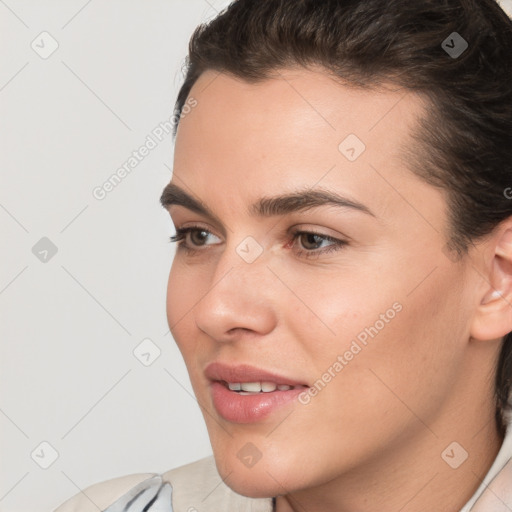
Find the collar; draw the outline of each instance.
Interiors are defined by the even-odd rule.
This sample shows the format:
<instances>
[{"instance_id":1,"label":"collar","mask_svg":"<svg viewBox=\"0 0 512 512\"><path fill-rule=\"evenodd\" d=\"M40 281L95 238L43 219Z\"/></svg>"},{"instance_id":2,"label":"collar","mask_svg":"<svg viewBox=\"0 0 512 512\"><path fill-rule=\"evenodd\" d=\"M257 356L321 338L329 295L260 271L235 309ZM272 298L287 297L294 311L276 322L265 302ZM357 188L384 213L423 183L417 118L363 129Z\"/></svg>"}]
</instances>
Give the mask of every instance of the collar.
<instances>
[{"instance_id":1,"label":"collar","mask_svg":"<svg viewBox=\"0 0 512 512\"><path fill-rule=\"evenodd\" d=\"M512 413L507 414L507 428L502 445L495 460L477 490L460 512L510 512L512 509Z\"/></svg>"}]
</instances>

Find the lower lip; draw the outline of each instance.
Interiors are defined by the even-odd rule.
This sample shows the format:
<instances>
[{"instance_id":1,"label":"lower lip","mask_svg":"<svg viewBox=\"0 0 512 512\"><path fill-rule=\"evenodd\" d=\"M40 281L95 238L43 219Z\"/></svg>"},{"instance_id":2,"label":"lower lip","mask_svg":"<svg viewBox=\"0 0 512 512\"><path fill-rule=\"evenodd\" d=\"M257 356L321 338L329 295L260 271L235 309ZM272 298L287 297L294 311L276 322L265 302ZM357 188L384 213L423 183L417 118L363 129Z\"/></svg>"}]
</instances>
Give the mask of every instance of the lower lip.
<instances>
[{"instance_id":1,"label":"lower lip","mask_svg":"<svg viewBox=\"0 0 512 512\"><path fill-rule=\"evenodd\" d=\"M215 380L210 386L214 405L219 415L228 421L235 423L251 423L256 422L266 417L279 408L294 401L306 388L297 388L284 391L277 390L272 392L262 392L258 394L250 395L242 395L236 392L230 390L223 384Z\"/></svg>"}]
</instances>

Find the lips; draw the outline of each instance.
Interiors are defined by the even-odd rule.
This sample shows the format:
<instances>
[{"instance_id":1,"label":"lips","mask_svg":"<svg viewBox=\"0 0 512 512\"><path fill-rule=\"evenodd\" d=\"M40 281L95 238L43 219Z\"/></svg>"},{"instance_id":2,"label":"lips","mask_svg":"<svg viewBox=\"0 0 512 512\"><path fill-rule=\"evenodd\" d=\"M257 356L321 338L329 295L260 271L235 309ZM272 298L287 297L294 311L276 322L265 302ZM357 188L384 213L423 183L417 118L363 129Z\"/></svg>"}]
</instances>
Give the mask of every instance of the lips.
<instances>
[{"instance_id":1,"label":"lips","mask_svg":"<svg viewBox=\"0 0 512 512\"><path fill-rule=\"evenodd\" d=\"M215 362L208 365L205 370L205 375L209 380L227 383L253 383L257 382L274 383L278 386L303 387L308 387L307 384L296 379L274 373L249 365L239 365L233 366L218 362Z\"/></svg>"},{"instance_id":2,"label":"lips","mask_svg":"<svg viewBox=\"0 0 512 512\"><path fill-rule=\"evenodd\" d=\"M241 365L231 366L217 361L208 365L205 370L205 375L210 381L209 389L213 404L217 412L223 419L232 423L244 424L262 421L276 411L297 402L298 395L310 386L299 380L268 371L260 369L250 365Z\"/></svg>"}]
</instances>

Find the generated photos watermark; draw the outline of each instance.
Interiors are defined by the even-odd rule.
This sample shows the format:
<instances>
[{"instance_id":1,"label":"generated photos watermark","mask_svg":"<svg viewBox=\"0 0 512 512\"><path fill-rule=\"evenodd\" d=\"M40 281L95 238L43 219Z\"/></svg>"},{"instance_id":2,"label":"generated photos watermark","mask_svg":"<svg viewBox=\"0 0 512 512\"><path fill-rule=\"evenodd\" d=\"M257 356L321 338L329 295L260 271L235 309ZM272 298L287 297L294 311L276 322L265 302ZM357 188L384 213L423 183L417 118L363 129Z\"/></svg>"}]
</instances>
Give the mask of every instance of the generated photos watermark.
<instances>
[{"instance_id":1,"label":"generated photos watermark","mask_svg":"<svg viewBox=\"0 0 512 512\"><path fill-rule=\"evenodd\" d=\"M309 404L312 398L318 395L327 385L334 378L367 346L369 341L377 336L383 328L393 320L398 313L402 311L403 307L401 303L395 302L386 312L379 315L379 319L375 321L373 325L364 329L352 340L349 348L341 355L337 355L336 360L326 370L319 379L315 381L314 385L310 387L299 395L298 399L301 404L305 405Z\"/></svg>"},{"instance_id":2,"label":"generated photos watermark","mask_svg":"<svg viewBox=\"0 0 512 512\"><path fill-rule=\"evenodd\" d=\"M198 104L197 100L193 97L189 97L183 107L181 114L175 113L167 120L160 122L147 136L144 142L138 149L133 151L130 157L102 184L97 186L91 191L94 198L100 201L105 199L130 173L134 169L161 143L168 134L172 133L178 122L191 112Z\"/></svg>"}]
</instances>

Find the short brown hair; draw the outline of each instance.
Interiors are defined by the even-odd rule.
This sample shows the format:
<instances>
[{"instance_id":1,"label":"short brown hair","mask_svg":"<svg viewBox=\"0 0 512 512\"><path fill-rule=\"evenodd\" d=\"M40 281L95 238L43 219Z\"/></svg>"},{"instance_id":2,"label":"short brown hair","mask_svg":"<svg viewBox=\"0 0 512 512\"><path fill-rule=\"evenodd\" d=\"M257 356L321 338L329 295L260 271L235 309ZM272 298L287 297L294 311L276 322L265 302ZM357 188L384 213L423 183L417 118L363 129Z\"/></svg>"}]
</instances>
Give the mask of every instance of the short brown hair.
<instances>
[{"instance_id":1,"label":"short brown hair","mask_svg":"<svg viewBox=\"0 0 512 512\"><path fill-rule=\"evenodd\" d=\"M177 97L176 112L178 120L193 84L205 70L217 70L253 83L270 77L271 73L287 67L318 65L347 83L360 87L376 87L387 82L423 94L429 101L429 112L419 123L413 137L418 143L406 156L410 169L431 184L447 191L450 231L447 235L448 253L460 258L475 240L489 233L502 221L512 215L512 201L505 191L512 186L512 22L494 0L237 0L210 22L199 26L190 40L185 79ZM495 375L496 420L499 433L505 433L505 417L512 384L512 332L504 337ZM457 44L461 54L449 52Z\"/></svg>"}]
</instances>

